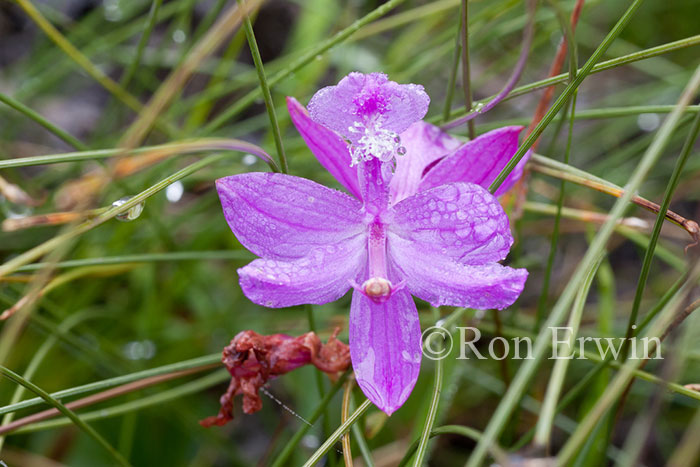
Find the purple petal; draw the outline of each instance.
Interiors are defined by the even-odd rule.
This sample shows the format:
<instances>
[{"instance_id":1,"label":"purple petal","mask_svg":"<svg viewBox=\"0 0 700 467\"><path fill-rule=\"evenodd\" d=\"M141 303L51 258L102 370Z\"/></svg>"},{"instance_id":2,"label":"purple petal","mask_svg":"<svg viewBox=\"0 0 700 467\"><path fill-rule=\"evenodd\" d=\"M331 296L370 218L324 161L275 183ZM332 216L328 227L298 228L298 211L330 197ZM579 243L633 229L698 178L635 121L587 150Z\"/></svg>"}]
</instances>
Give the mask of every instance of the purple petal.
<instances>
[{"instance_id":1,"label":"purple petal","mask_svg":"<svg viewBox=\"0 0 700 467\"><path fill-rule=\"evenodd\" d=\"M516 152L518 147L518 135L524 127L518 126L510 126L493 130L466 143L439 162L427 172L419 187L419 191L426 190L449 182L472 182L487 189ZM499 196L504 193L516 182L521 178L523 170L529 156L529 151L506 179L494 195Z\"/></svg>"},{"instance_id":2,"label":"purple petal","mask_svg":"<svg viewBox=\"0 0 700 467\"><path fill-rule=\"evenodd\" d=\"M450 183L413 195L394 206L394 218L388 229L392 235L414 243L417 251L432 249L444 256L464 264L476 265L499 261L506 258L513 241L509 225L509 219L497 199L482 187L469 183Z\"/></svg>"},{"instance_id":3,"label":"purple petal","mask_svg":"<svg viewBox=\"0 0 700 467\"><path fill-rule=\"evenodd\" d=\"M279 261L268 259L258 259L238 270L241 288L246 296L255 303L266 307L275 308L286 307L303 304L323 304L336 300L346 293L351 283L366 266L366 236L358 235L335 244L313 249L304 257L291 261Z\"/></svg>"},{"instance_id":4,"label":"purple petal","mask_svg":"<svg viewBox=\"0 0 700 467\"><path fill-rule=\"evenodd\" d=\"M413 294L435 306L457 306L481 309L502 309L511 305L518 297L522 291L528 274L525 269L515 269L495 263L479 265L465 265L445 255L438 249L431 249L426 244L404 239L397 236L391 236L389 240L389 254L405 280L407 289Z\"/></svg>"},{"instance_id":5,"label":"purple petal","mask_svg":"<svg viewBox=\"0 0 700 467\"><path fill-rule=\"evenodd\" d=\"M459 147L462 143L433 125L422 121L418 121L412 125L400 135L402 145L406 150L405 155L397 157L396 168L390 187L392 203L396 203L417 192L424 170L432 163Z\"/></svg>"},{"instance_id":6,"label":"purple petal","mask_svg":"<svg viewBox=\"0 0 700 467\"><path fill-rule=\"evenodd\" d=\"M363 74L354 71L341 80L337 86L329 86L318 91L312 98L308 106L311 117L316 122L326 126L352 141L354 133L350 129L357 123L366 128L372 122L378 122L381 128L396 133L401 133L413 123L423 118L428 109L429 99L422 86L413 84L401 85L389 80L385 74L379 73Z\"/></svg>"},{"instance_id":7,"label":"purple petal","mask_svg":"<svg viewBox=\"0 0 700 467\"><path fill-rule=\"evenodd\" d=\"M325 127L314 122L309 116L305 108L295 99L287 96L287 106L293 123L311 151L321 164L328 171L355 197L360 198L357 176L357 171L351 167L351 159L348 144L337 134Z\"/></svg>"},{"instance_id":8,"label":"purple petal","mask_svg":"<svg viewBox=\"0 0 700 467\"><path fill-rule=\"evenodd\" d=\"M358 384L366 396L381 410L390 415L407 400L418 378L422 353L421 348L421 333L419 319L415 304L409 293L404 289L397 292L387 301L381 304L376 303L357 290L353 291L349 329L350 350L353 367Z\"/></svg>"},{"instance_id":9,"label":"purple petal","mask_svg":"<svg viewBox=\"0 0 700 467\"><path fill-rule=\"evenodd\" d=\"M231 229L243 246L258 256L274 259L285 260L300 258L319 246L334 244L355 236L364 231L360 202L345 194L299 177L274 173L249 173L217 179L216 184L225 217Z\"/></svg>"}]
</instances>

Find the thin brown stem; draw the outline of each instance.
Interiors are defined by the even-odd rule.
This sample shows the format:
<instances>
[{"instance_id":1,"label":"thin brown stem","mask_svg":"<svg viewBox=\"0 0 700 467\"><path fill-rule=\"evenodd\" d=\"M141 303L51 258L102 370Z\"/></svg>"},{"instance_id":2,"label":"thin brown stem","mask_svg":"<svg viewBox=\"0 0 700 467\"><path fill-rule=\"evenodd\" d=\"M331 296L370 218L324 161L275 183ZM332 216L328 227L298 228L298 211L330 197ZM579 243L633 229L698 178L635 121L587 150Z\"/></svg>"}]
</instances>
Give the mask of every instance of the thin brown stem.
<instances>
[{"instance_id":1,"label":"thin brown stem","mask_svg":"<svg viewBox=\"0 0 700 467\"><path fill-rule=\"evenodd\" d=\"M587 179L574 174L564 172L532 162L528 166L533 170L560 179L569 181L620 198L626 193L623 189L599 182L595 180ZM686 250L691 247L697 245L700 237L700 228L697 222L686 218L668 209L665 214L666 219L684 229L693 239L693 243L686 246ZM661 208L658 204L648 200L640 196L636 195L632 197L631 202L653 213L658 213Z\"/></svg>"}]
</instances>

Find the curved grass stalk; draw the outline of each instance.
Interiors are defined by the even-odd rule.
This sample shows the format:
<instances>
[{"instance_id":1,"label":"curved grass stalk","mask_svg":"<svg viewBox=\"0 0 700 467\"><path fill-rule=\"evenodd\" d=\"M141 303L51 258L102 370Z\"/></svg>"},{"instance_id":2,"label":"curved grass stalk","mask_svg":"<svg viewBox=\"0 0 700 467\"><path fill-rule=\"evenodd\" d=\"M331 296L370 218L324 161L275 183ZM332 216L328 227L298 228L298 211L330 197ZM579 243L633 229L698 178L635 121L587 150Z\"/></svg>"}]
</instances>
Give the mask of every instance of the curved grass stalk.
<instances>
[{"instance_id":1,"label":"curved grass stalk","mask_svg":"<svg viewBox=\"0 0 700 467\"><path fill-rule=\"evenodd\" d=\"M116 148L110 149L88 150L84 151L9 159L0 161L0 169L31 166L104 159L119 156L124 163L118 171L121 174L128 174L134 171L157 162L169 156L211 151L228 150L253 154L268 164L274 172L280 170L270 155L258 146L242 140L221 138L200 138L198 139L178 141L166 144L137 148L126 152ZM134 156L135 162L131 162L128 156Z\"/></svg>"},{"instance_id":2,"label":"curved grass stalk","mask_svg":"<svg viewBox=\"0 0 700 467\"><path fill-rule=\"evenodd\" d=\"M87 319L94 318L102 315L93 311L86 312L80 312L70 316L63 322L59 326L55 333L49 336L36 351L32 357L22 377L30 381L51 349L59 341L58 334L68 331L76 325ZM26 388L24 386L18 385L10 400L10 404L18 403L24 393ZM5 413L0 422L0 429L9 424L14 419L14 413ZM0 453L4 444L5 436L0 433Z\"/></svg>"},{"instance_id":3,"label":"curved grass stalk","mask_svg":"<svg viewBox=\"0 0 700 467\"><path fill-rule=\"evenodd\" d=\"M367 398L347 419L346 421L339 426L336 430L316 451L304 464L304 467L311 467L318 463L321 459L332 447L350 428L373 404Z\"/></svg>"},{"instance_id":4,"label":"curved grass stalk","mask_svg":"<svg viewBox=\"0 0 700 467\"><path fill-rule=\"evenodd\" d=\"M345 423L347 420L349 415L351 396L352 396L353 380L349 379L345 384L341 409L341 423ZM341 437L343 449L343 456L345 467L353 467L353 460L351 448L351 441L349 433L348 431ZM353 425L354 427L358 425Z\"/></svg>"},{"instance_id":5,"label":"curved grass stalk","mask_svg":"<svg viewBox=\"0 0 700 467\"><path fill-rule=\"evenodd\" d=\"M126 466L130 465L126 459L113 447L95 430L73 412L62 404L56 399L40 388L24 378L3 366L0 366L0 373L9 379L33 392L43 399L62 413L74 424L92 438L106 450L114 459L119 465Z\"/></svg>"},{"instance_id":6,"label":"curved grass stalk","mask_svg":"<svg viewBox=\"0 0 700 467\"><path fill-rule=\"evenodd\" d=\"M528 20L523 35L521 52L511 75L501 91L497 94L486 104L479 104L476 111L472 114L471 92L468 85L465 88L465 94L468 104L466 107L468 111L467 115L452 121L442 126L443 129L450 129L459 126L465 122L469 122L469 130L470 140L475 137L473 124L471 123L472 119L482 114L487 112L508 96L517 83L525 67L534 35L534 21L536 6L536 2L530 0L526 0L528 15ZM464 36L464 43L462 46L462 60L468 60L468 51L465 55L464 49L467 45L467 34L465 31ZM469 77L469 68L467 64L463 71L463 75ZM449 117L448 109L446 104L446 110L443 115L445 119ZM467 3L465 0L462 7L467 11ZM463 22L467 20L466 13L462 20ZM450 98L447 102L452 102Z\"/></svg>"},{"instance_id":7,"label":"curved grass stalk","mask_svg":"<svg viewBox=\"0 0 700 467\"><path fill-rule=\"evenodd\" d=\"M436 362L434 384L433 392L428 411L421 434L419 438L413 466L416 467L421 467L428 448L428 443L430 439L438 409L443 382L444 372L444 363L442 358L438 358Z\"/></svg>"}]
</instances>

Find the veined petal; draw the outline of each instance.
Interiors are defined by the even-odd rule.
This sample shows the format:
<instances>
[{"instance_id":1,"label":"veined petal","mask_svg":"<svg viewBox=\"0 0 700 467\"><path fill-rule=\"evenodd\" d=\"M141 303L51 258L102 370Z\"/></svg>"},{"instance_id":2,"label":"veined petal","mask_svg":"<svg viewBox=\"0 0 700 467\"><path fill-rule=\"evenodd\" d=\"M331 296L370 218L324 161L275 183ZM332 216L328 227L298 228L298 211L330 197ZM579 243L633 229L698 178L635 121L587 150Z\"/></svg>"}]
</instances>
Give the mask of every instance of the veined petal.
<instances>
[{"instance_id":1,"label":"veined petal","mask_svg":"<svg viewBox=\"0 0 700 467\"><path fill-rule=\"evenodd\" d=\"M422 353L421 348L421 333L419 319L415 304L410 294L405 289L397 292L388 300L380 305L356 290L353 293L350 316L349 337L351 359L358 384L366 396L381 410L390 415L407 400L418 378Z\"/></svg>"},{"instance_id":2,"label":"veined petal","mask_svg":"<svg viewBox=\"0 0 700 467\"><path fill-rule=\"evenodd\" d=\"M400 150L398 135L404 131L413 123L420 120L427 113L429 98L420 85L411 84L401 85L388 80L387 76L381 73L364 74L355 72L345 77L335 86L329 86L318 91L312 98L308 106L310 115L313 120L331 129L352 142L351 153L353 164L376 158L384 162L390 162Z\"/></svg>"},{"instance_id":3,"label":"veined petal","mask_svg":"<svg viewBox=\"0 0 700 467\"><path fill-rule=\"evenodd\" d=\"M388 228L390 233L390 243L394 237L399 237L414 243L417 251L433 250L446 257L461 263L474 265L494 262L505 259L513 242L508 218L498 200L485 189L477 185L469 183L451 183L417 193L394 206L394 217Z\"/></svg>"},{"instance_id":4,"label":"veined petal","mask_svg":"<svg viewBox=\"0 0 700 467\"><path fill-rule=\"evenodd\" d=\"M442 254L440 250L424 249L424 244L411 241L396 236L389 239L389 253L395 265L401 272L407 288L413 294L435 306L457 306L481 309L502 309L511 305L518 297L522 291L528 274L525 269L515 269L496 263L477 265L464 265Z\"/></svg>"},{"instance_id":5,"label":"veined petal","mask_svg":"<svg viewBox=\"0 0 700 467\"><path fill-rule=\"evenodd\" d=\"M459 147L462 143L437 127L424 121L417 121L400 135L401 144L406 150L405 155L396 157L396 169L390 185L391 202L396 203L417 192L425 169L431 164Z\"/></svg>"},{"instance_id":6,"label":"veined petal","mask_svg":"<svg viewBox=\"0 0 700 467\"><path fill-rule=\"evenodd\" d=\"M231 229L243 246L258 256L281 260L288 260L302 257L318 246L334 244L357 235L363 231L361 203L348 195L302 178L278 173L248 173L217 179L216 184L225 217Z\"/></svg>"},{"instance_id":7,"label":"veined petal","mask_svg":"<svg viewBox=\"0 0 700 467\"><path fill-rule=\"evenodd\" d=\"M313 121L309 116L305 108L295 99L287 96L287 106L293 123L311 151L323 167L327 170L353 195L359 199L360 195L357 176L357 170L351 167L352 160L347 142L337 134L325 127Z\"/></svg>"},{"instance_id":8,"label":"veined petal","mask_svg":"<svg viewBox=\"0 0 700 467\"><path fill-rule=\"evenodd\" d=\"M383 129L397 133L401 133L413 123L423 118L427 111L429 103L429 98L420 85L410 84L401 85L388 79L384 73L374 73L366 74L354 72L346 76L335 86L328 86L318 91L312 98L309 104L309 111L312 119L325 126L352 140L349 130L359 123L363 125L372 120L380 120Z\"/></svg>"},{"instance_id":9,"label":"veined petal","mask_svg":"<svg viewBox=\"0 0 700 467\"><path fill-rule=\"evenodd\" d=\"M356 280L361 270L366 267L366 239L364 235L358 235L335 244L331 244L313 249L304 257L291 261L283 261L268 259L258 259L238 270L241 288L246 296L254 303L271 308L287 307L302 304L323 304L336 300L346 293L352 281Z\"/></svg>"},{"instance_id":10,"label":"veined petal","mask_svg":"<svg viewBox=\"0 0 700 467\"><path fill-rule=\"evenodd\" d=\"M510 126L497 129L480 136L471 141L464 144L439 162L426 173L419 187L420 191L451 182L469 182L488 188L516 152L518 147L518 135L524 127L518 126ZM521 178L525 164L529 158L530 153L528 152L506 179L494 195L499 196L504 193L516 182Z\"/></svg>"}]
</instances>

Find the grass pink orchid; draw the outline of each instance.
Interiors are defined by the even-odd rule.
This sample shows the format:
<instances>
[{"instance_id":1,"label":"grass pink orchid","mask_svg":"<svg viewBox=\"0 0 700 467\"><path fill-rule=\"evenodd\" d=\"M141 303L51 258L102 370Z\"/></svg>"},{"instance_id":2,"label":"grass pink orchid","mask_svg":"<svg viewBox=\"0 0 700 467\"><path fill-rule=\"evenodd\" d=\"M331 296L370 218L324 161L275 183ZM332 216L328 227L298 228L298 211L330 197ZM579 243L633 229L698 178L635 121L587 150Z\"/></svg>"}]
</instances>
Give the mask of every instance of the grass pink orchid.
<instances>
[{"instance_id":1,"label":"grass pink orchid","mask_svg":"<svg viewBox=\"0 0 700 467\"><path fill-rule=\"evenodd\" d=\"M311 98L308 111L293 98L287 100L292 120L316 158L349 191L349 195L298 177L274 173L245 173L217 180L217 188L227 222L242 245L261 258L238 270L243 293L255 303L273 308L333 302L353 287L349 329L350 354L357 381L367 398L389 415L407 400L418 377L421 360L421 328L412 294L436 306L445 305L500 310L512 304L522 292L528 271L498 264L506 257L513 242L507 216L497 199L485 189L515 152L521 127L505 127L488 133L465 144L423 121L430 100L421 85L397 85L381 73L352 73L335 85L320 90ZM495 195L505 192L520 176L524 162L515 169Z\"/></svg>"}]
</instances>

